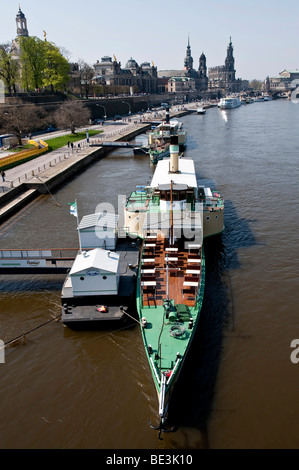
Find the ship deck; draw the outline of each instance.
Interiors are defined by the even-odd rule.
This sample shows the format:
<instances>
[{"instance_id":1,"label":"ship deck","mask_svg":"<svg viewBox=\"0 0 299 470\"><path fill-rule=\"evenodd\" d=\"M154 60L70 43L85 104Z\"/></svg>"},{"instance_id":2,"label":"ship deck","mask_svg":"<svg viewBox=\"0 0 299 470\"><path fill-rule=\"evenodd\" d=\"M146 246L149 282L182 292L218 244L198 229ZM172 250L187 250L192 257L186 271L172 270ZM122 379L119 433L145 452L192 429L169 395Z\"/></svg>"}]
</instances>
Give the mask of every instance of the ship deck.
<instances>
[{"instance_id":1,"label":"ship deck","mask_svg":"<svg viewBox=\"0 0 299 470\"><path fill-rule=\"evenodd\" d=\"M185 248L183 239L170 246L167 239L160 232L157 237L152 239L148 237L144 242L144 245L141 262L141 270L140 279L141 283L142 305L144 307L162 306L167 297L167 286L168 288L168 298L174 301L176 305L183 304L191 307L195 306L198 291L200 284L202 266L201 251L201 245L190 243L189 247ZM168 277L166 260L168 256Z\"/></svg>"}]
</instances>

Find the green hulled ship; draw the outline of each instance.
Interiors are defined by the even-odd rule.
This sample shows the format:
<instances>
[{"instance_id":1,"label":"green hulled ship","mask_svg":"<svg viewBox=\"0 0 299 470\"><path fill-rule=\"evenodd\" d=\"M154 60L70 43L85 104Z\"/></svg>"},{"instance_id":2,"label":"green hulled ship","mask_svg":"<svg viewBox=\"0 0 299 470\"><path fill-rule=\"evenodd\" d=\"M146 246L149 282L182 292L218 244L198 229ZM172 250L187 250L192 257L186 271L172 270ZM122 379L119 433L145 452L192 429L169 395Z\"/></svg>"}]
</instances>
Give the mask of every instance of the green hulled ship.
<instances>
[{"instance_id":1,"label":"green hulled ship","mask_svg":"<svg viewBox=\"0 0 299 470\"><path fill-rule=\"evenodd\" d=\"M165 430L169 402L171 393L179 375L197 327L203 302L205 281L205 259L203 243L204 235L204 214L214 212L220 215L223 211L223 201L220 195L214 196L212 192L213 200L209 209L203 188L198 187L193 159L180 158L178 143L172 141L170 147L170 158L159 161L150 186L140 187L128 198L125 211L125 224L129 233L133 233L143 238L137 285L137 308L146 355L158 396L160 425L155 428L161 432ZM219 218L215 233L223 231L223 218Z\"/></svg>"}]
</instances>

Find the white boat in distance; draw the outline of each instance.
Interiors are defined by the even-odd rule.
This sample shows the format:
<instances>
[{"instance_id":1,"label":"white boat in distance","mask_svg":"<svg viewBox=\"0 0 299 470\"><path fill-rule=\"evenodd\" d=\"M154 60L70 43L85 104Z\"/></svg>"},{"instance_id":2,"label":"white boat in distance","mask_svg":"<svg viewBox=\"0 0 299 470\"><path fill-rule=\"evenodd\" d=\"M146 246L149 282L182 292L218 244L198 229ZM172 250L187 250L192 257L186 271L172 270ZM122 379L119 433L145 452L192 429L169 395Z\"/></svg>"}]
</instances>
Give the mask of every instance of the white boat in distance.
<instances>
[{"instance_id":1,"label":"white boat in distance","mask_svg":"<svg viewBox=\"0 0 299 470\"><path fill-rule=\"evenodd\" d=\"M241 106L241 101L239 97L224 97L226 98L221 98L218 104L218 107L222 109L232 109Z\"/></svg>"}]
</instances>

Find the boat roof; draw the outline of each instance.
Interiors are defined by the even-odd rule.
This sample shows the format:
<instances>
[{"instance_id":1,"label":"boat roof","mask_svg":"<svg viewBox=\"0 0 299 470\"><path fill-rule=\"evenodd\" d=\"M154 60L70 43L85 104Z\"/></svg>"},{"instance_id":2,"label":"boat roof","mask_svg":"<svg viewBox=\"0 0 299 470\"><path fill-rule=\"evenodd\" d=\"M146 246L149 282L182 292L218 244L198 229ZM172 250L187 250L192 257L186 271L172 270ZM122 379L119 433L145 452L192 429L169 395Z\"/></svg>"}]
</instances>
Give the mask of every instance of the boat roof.
<instances>
[{"instance_id":1,"label":"boat roof","mask_svg":"<svg viewBox=\"0 0 299 470\"><path fill-rule=\"evenodd\" d=\"M118 271L119 262L120 254L99 248L85 252L83 252L78 254L74 262L71 270L70 275L74 274L91 269L95 269L102 270L113 273L117 273Z\"/></svg>"},{"instance_id":2,"label":"boat roof","mask_svg":"<svg viewBox=\"0 0 299 470\"><path fill-rule=\"evenodd\" d=\"M170 120L169 122L163 121L160 123L158 127L160 128L161 127L167 127L165 126L171 127L175 127L180 126L183 124L179 121L175 120Z\"/></svg>"},{"instance_id":3,"label":"boat roof","mask_svg":"<svg viewBox=\"0 0 299 470\"><path fill-rule=\"evenodd\" d=\"M194 161L191 159L185 158L179 158L179 173L169 173L170 158L168 158L158 161L157 166L150 185L151 188L157 188L164 185L170 185L172 181L176 185L182 185L187 186L190 188L197 188L197 182L195 170Z\"/></svg>"},{"instance_id":4,"label":"boat roof","mask_svg":"<svg viewBox=\"0 0 299 470\"><path fill-rule=\"evenodd\" d=\"M109 228L116 229L118 224L118 215L106 213L104 212L100 212L88 215L87 215L83 217L79 225L78 229L81 230L88 228L98 226L96 227L106 226Z\"/></svg>"}]
</instances>

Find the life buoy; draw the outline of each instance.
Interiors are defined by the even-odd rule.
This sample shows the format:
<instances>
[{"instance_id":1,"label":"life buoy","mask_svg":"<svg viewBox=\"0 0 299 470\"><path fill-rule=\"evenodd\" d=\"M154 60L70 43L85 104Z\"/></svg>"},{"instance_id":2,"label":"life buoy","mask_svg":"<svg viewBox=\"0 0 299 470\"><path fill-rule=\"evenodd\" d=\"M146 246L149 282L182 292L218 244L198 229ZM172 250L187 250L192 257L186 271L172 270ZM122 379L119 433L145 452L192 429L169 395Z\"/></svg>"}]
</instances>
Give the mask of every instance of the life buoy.
<instances>
[{"instance_id":1,"label":"life buoy","mask_svg":"<svg viewBox=\"0 0 299 470\"><path fill-rule=\"evenodd\" d=\"M103 306L101 306L97 308L98 312L103 313L107 313L108 310L107 307Z\"/></svg>"}]
</instances>

